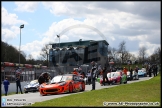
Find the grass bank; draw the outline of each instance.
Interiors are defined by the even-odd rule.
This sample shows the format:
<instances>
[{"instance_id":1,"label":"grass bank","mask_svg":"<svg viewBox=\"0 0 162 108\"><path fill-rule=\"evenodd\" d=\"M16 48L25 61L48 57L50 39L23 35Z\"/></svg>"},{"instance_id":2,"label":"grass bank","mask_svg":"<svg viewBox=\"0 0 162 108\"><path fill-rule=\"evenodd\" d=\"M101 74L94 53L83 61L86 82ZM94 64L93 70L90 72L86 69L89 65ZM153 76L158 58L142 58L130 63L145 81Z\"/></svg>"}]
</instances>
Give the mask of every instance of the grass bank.
<instances>
[{"instance_id":1,"label":"grass bank","mask_svg":"<svg viewBox=\"0 0 162 108\"><path fill-rule=\"evenodd\" d=\"M123 84L119 86L115 87L102 89L100 90L90 91L78 94L72 94L72 95L54 99L42 102L36 102L36 103L32 105L32 107L37 106L44 106L42 107L51 106L91 106L95 106L100 107L98 106L103 106L103 102L159 102L161 105L161 77L159 73L158 76L155 77L149 80L145 81L138 82L130 84Z\"/></svg>"}]
</instances>

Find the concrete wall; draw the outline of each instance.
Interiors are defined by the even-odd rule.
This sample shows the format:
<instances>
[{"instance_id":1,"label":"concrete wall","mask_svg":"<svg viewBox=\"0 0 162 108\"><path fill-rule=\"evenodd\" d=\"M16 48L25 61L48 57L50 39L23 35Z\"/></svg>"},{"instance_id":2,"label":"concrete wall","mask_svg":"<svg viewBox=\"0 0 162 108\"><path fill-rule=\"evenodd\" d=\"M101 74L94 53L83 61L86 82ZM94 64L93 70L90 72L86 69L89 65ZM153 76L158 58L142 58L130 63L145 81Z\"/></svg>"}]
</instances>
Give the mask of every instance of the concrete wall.
<instances>
[{"instance_id":1,"label":"concrete wall","mask_svg":"<svg viewBox=\"0 0 162 108\"><path fill-rule=\"evenodd\" d=\"M16 83L10 83L8 91L8 93L12 93L15 92L16 94ZM24 90L24 86L28 84L26 83L30 83L28 82L21 82L21 88L23 92ZM5 92L3 84L1 84L1 94L5 94ZM20 92L19 88L18 87L18 92Z\"/></svg>"}]
</instances>

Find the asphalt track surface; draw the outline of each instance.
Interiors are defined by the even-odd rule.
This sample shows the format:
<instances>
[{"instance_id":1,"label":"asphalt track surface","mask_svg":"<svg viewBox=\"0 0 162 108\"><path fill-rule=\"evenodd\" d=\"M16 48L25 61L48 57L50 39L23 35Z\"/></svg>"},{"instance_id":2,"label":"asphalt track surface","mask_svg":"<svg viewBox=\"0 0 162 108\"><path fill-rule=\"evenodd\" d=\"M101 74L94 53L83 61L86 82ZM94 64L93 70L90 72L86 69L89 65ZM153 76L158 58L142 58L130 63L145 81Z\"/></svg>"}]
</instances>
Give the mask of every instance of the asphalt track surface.
<instances>
[{"instance_id":1,"label":"asphalt track surface","mask_svg":"<svg viewBox=\"0 0 162 108\"><path fill-rule=\"evenodd\" d=\"M64 94L54 95L41 96L39 92L34 92L34 93L32 92L28 92L30 93L22 94L18 94L5 96L1 96L1 98L12 99L12 100L17 99L23 99L27 100L23 102L25 102L34 104L36 102L40 102L53 99L62 97L67 96L74 94L78 94L76 93L70 93L72 94L68 93ZM104 88L108 88L118 86L122 85L121 84L115 85L111 85L101 86L97 81L96 84L96 90ZM135 83L136 82L148 80L152 78L153 77L143 77L139 78L139 80L127 81L127 84ZM90 92L92 88L92 85L86 85L85 90L84 92L77 92L79 93Z\"/></svg>"}]
</instances>

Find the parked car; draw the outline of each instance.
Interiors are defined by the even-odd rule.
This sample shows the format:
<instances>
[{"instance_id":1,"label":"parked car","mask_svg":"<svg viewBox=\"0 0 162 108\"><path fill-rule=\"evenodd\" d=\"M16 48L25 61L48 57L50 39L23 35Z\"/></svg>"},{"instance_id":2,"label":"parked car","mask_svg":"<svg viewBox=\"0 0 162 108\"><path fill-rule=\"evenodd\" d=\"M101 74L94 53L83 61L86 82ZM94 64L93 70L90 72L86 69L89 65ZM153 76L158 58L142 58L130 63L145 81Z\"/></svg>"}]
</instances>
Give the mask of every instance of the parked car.
<instances>
[{"instance_id":1,"label":"parked car","mask_svg":"<svg viewBox=\"0 0 162 108\"><path fill-rule=\"evenodd\" d=\"M107 75L108 79L111 85L112 84L123 84L121 83L126 84L127 82L127 78L125 74L121 71L117 71L115 72L109 72ZM102 87L103 80L101 77L100 82L100 83ZM107 82L105 79L106 83L107 83Z\"/></svg>"},{"instance_id":2,"label":"parked car","mask_svg":"<svg viewBox=\"0 0 162 108\"><path fill-rule=\"evenodd\" d=\"M115 83L117 79L116 72L110 72L112 73L108 73L107 76L110 83L111 84L115 84Z\"/></svg>"},{"instance_id":3,"label":"parked car","mask_svg":"<svg viewBox=\"0 0 162 108\"><path fill-rule=\"evenodd\" d=\"M147 74L145 70L138 70L138 77L147 77Z\"/></svg>"},{"instance_id":4,"label":"parked car","mask_svg":"<svg viewBox=\"0 0 162 108\"><path fill-rule=\"evenodd\" d=\"M106 80L105 78L105 83L109 83L108 82L109 80L110 85L111 84L114 84L116 80L116 77L115 72L108 72L107 74L108 80L108 81ZM100 84L102 87L103 83L103 76L102 76L98 79L100 79Z\"/></svg>"},{"instance_id":5,"label":"parked car","mask_svg":"<svg viewBox=\"0 0 162 108\"><path fill-rule=\"evenodd\" d=\"M36 80L32 80L29 84L28 82L26 86L24 86L24 93L32 92L39 91L39 84L37 78Z\"/></svg>"},{"instance_id":6,"label":"parked car","mask_svg":"<svg viewBox=\"0 0 162 108\"><path fill-rule=\"evenodd\" d=\"M83 91L85 91L85 83L83 79L78 75L74 74L65 74L63 75L58 75L54 77L52 78L54 79L52 79L50 84L44 83L40 85L39 90L39 91L42 96L49 94L54 94L69 93Z\"/></svg>"}]
</instances>

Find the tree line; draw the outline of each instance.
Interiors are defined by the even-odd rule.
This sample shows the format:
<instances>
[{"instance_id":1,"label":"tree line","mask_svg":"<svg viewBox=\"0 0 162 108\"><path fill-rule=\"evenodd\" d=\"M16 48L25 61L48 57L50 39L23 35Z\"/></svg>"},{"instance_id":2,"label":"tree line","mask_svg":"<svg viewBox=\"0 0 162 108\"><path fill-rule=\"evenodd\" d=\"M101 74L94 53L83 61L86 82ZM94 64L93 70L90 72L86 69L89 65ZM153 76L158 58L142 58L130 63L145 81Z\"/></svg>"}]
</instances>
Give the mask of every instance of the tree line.
<instances>
[{"instance_id":1,"label":"tree line","mask_svg":"<svg viewBox=\"0 0 162 108\"><path fill-rule=\"evenodd\" d=\"M145 46L139 47L139 49L137 55L131 54L126 48L126 43L125 41L121 41L123 42L119 43L118 49L111 47L109 47L108 51L108 55L110 55L109 58L109 60L114 59L112 60L122 64L127 64L129 60L130 61L137 63L143 64L147 63L154 64L152 63L161 64L161 47L159 47L153 51L152 50L152 54L149 56L146 51L147 51L147 48Z\"/></svg>"},{"instance_id":2,"label":"tree line","mask_svg":"<svg viewBox=\"0 0 162 108\"><path fill-rule=\"evenodd\" d=\"M26 57L27 57L25 53L22 51L18 52L20 51L18 49L13 46L8 44L8 43L1 41L1 62L6 62L19 63L19 54L20 52L20 63L23 64L27 64L36 65L41 64L47 66L46 60L40 60L42 59L38 60L35 60L30 53L28 56L28 60Z\"/></svg>"},{"instance_id":3,"label":"tree line","mask_svg":"<svg viewBox=\"0 0 162 108\"><path fill-rule=\"evenodd\" d=\"M110 46L108 48L108 57L109 61L114 61L118 63L125 64L130 60L135 62L136 63L142 63L142 64L146 62L153 63L161 64L161 47L159 47L155 50L153 52L149 57L146 52L147 48L144 46L139 48L138 53L138 55L131 54L126 48L126 43L127 42L123 41L119 44L118 48L114 48ZM34 65L41 64L47 66L48 66L49 56L49 50L50 48L48 44L44 45L41 50L41 54L40 52L41 57L37 60L34 59L31 54L28 55L28 59L27 60L27 56L22 50L21 52L11 45L8 44L2 41L1 42L1 62L8 62L19 63L19 54L20 52L20 56L21 64L30 64Z\"/></svg>"}]
</instances>

